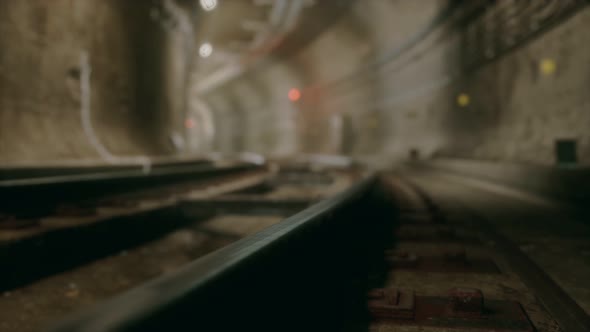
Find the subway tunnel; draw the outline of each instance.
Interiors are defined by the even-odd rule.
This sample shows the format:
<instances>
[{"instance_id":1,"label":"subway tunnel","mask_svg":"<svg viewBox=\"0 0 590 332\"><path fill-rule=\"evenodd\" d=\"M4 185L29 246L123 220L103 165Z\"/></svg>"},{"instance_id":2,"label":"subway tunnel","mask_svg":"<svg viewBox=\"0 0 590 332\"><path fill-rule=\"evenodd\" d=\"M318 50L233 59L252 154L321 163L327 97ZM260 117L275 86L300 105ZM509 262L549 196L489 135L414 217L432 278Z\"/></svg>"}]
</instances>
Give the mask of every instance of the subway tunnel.
<instances>
[{"instance_id":1,"label":"subway tunnel","mask_svg":"<svg viewBox=\"0 0 590 332\"><path fill-rule=\"evenodd\" d=\"M590 227L587 207L590 202L590 8L585 0L0 0L0 292L0 331L303 330L382 331L590 331Z\"/></svg>"}]
</instances>

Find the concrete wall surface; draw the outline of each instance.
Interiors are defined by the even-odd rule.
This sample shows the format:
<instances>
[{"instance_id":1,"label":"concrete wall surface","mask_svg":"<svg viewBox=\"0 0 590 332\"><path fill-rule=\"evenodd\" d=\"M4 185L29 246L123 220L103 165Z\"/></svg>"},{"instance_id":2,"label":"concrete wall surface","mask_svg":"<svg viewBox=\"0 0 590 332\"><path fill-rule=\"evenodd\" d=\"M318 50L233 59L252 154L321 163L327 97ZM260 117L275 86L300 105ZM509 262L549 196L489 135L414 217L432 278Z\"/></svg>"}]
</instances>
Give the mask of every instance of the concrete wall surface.
<instances>
[{"instance_id":1,"label":"concrete wall surface","mask_svg":"<svg viewBox=\"0 0 590 332\"><path fill-rule=\"evenodd\" d=\"M57 0L53 1L33 0L7 0L0 2L0 164L23 163L42 163L52 161L79 159L102 160L101 155L92 140L98 141L110 155L118 156L166 154L169 150L161 136L161 124L168 115L162 114L163 104L161 94L162 64L165 34L160 23L150 18L151 3L113 0ZM86 70L81 66L81 54L87 54L90 89L90 124L93 130L83 129L81 111L82 97L80 83Z\"/></svg>"},{"instance_id":2,"label":"concrete wall surface","mask_svg":"<svg viewBox=\"0 0 590 332\"><path fill-rule=\"evenodd\" d=\"M447 91L449 95L446 99L437 99L441 106L439 112L444 113L441 129L449 140L440 152L446 155L460 157L551 165L555 163L555 141L559 139L572 139L577 141L579 162L584 165L590 165L590 46L587 32L590 27L590 8L587 7L578 13L520 48L477 70L460 78ZM459 107L455 100L460 93L469 94L471 102L467 107ZM543 63L553 63L555 68L553 73L543 73Z\"/></svg>"}]
</instances>

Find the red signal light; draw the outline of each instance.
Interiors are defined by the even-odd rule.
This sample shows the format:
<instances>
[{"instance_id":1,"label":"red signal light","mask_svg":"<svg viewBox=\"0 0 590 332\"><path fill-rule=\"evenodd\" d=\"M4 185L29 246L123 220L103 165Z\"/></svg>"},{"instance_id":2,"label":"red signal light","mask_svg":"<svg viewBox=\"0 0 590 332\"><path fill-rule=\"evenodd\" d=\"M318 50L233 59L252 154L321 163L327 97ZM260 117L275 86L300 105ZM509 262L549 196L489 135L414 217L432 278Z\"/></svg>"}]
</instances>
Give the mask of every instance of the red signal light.
<instances>
[{"instance_id":1,"label":"red signal light","mask_svg":"<svg viewBox=\"0 0 590 332\"><path fill-rule=\"evenodd\" d=\"M195 127L195 121L191 118L187 118L184 123L186 128L189 129L191 129Z\"/></svg>"},{"instance_id":2,"label":"red signal light","mask_svg":"<svg viewBox=\"0 0 590 332\"><path fill-rule=\"evenodd\" d=\"M288 96L290 100L294 102L299 100L301 98L301 94L300 90L296 89L297 88L293 88L289 90Z\"/></svg>"}]
</instances>

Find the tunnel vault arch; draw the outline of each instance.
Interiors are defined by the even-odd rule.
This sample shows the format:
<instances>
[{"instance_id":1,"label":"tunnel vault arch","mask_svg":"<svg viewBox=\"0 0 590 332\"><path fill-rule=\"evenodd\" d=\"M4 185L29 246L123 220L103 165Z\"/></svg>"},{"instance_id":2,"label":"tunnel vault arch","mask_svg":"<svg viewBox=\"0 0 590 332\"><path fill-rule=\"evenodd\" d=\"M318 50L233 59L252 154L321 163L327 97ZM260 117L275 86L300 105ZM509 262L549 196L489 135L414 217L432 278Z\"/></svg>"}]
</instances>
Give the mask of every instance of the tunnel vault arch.
<instances>
[{"instance_id":1,"label":"tunnel vault arch","mask_svg":"<svg viewBox=\"0 0 590 332\"><path fill-rule=\"evenodd\" d=\"M272 47L289 42L289 31L281 29L257 60L247 46L221 57L237 58L241 69L217 89L196 97L191 94L190 74L195 70L194 57L201 36L196 32L206 14L195 0L163 0L134 2L110 0L56 0L49 4L43 0L0 1L0 49L9 51L0 53L0 160L1 164L75 161L104 162L85 135L79 116L80 53L87 50L92 68L91 93L91 123L101 144L114 156L176 157L219 150L235 153L245 150L271 155L293 155L299 153L346 154L361 158L407 156L410 150L419 149L425 157L433 155L551 164L555 158L555 144L561 139L575 140L581 153L580 162L588 164L589 139L586 124L588 119L586 91L579 87L587 85L587 55L584 38L575 32L586 28L588 6L573 6L584 1L551 1L528 9L552 14L536 18L556 21L539 22L538 31L526 32L526 38L511 47L506 23L497 21L493 29L501 29L480 40L471 33L491 22L485 21L506 7L485 6L468 16L470 8L455 11L463 1L353 1L342 16L330 17L330 24L316 32L293 22L297 38L310 38L300 47L280 46L275 54ZM273 25L236 23L237 35L243 36L259 28L272 33ZM269 18L262 6L243 5L237 15L246 7L252 18ZM304 92L300 101L288 102L286 95L293 86ZM479 50L464 73L460 63L471 61L461 56L470 49ZM470 105L459 106L455 98L463 93L472 97ZM555 67L553 74L543 74L540 65L551 60ZM195 117L195 129L186 132L186 117ZM498 45L484 44L496 39L502 41Z\"/></svg>"}]
</instances>

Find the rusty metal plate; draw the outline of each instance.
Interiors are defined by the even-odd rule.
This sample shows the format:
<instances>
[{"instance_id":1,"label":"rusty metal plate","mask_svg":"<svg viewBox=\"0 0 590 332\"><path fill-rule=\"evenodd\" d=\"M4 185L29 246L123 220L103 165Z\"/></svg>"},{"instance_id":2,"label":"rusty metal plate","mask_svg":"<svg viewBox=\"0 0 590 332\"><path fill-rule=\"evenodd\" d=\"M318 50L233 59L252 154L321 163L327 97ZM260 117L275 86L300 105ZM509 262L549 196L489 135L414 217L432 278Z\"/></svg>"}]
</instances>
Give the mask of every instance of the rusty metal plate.
<instances>
[{"instance_id":1,"label":"rusty metal plate","mask_svg":"<svg viewBox=\"0 0 590 332\"><path fill-rule=\"evenodd\" d=\"M397 289L376 289L369 292L368 297L369 297L368 304L370 313L375 317L381 318L402 319L414 320L415 304L415 295L413 291L405 291Z\"/></svg>"},{"instance_id":2,"label":"rusty metal plate","mask_svg":"<svg viewBox=\"0 0 590 332\"><path fill-rule=\"evenodd\" d=\"M401 291L397 289L374 289L368 295L368 309L373 319L389 321L397 325L433 326L467 331L522 332L534 332L535 329L519 302L499 300L485 300L482 292L478 289L466 288L455 288L450 290L448 297L417 296L411 291ZM401 299L405 297L403 304Z\"/></svg>"},{"instance_id":3,"label":"rusty metal plate","mask_svg":"<svg viewBox=\"0 0 590 332\"><path fill-rule=\"evenodd\" d=\"M486 301L484 311L481 315L468 316L455 314L448 306L448 300L443 298L433 297L419 297L416 301L416 306L415 321L421 325L427 325L443 327L449 327L470 330L475 328L487 331L512 331L533 332L535 330L528 318L521 305L517 302L510 301L490 300Z\"/></svg>"}]
</instances>

